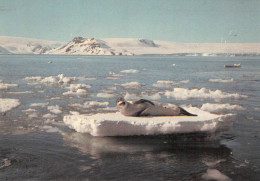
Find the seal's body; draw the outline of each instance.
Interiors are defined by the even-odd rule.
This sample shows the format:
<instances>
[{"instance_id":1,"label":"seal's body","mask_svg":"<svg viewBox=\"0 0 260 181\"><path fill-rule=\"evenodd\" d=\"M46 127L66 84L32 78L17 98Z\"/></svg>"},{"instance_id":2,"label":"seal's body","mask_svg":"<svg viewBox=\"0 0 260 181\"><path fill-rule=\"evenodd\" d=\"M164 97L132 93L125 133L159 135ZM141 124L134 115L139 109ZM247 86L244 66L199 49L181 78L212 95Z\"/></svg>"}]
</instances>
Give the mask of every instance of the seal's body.
<instances>
[{"instance_id":1,"label":"seal's body","mask_svg":"<svg viewBox=\"0 0 260 181\"><path fill-rule=\"evenodd\" d=\"M182 108L176 105L174 105L168 108L161 105L156 105L152 102L148 100L142 99L141 99L132 103L128 102L123 98L121 97L117 99L117 107L118 109L121 113L122 114L126 116L134 116L138 117L143 116L198 116L188 112Z\"/></svg>"}]
</instances>

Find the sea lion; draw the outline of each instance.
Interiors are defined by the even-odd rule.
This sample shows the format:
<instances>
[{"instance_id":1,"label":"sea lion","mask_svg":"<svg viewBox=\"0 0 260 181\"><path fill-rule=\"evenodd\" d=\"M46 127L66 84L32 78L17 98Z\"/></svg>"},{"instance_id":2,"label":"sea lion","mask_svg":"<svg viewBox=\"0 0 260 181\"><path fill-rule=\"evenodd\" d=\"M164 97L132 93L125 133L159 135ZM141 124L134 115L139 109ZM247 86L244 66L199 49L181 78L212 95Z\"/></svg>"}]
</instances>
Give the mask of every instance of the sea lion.
<instances>
[{"instance_id":1,"label":"sea lion","mask_svg":"<svg viewBox=\"0 0 260 181\"><path fill-rule=\"evenodd\" d=\"M143 116L198 116L194 114L192 114L188 112L182 108L176 105L172 106L169 108L159 105L157 105L150 101L149 100L141 99L132 103L126 101L124 98L121 97L116 100L117 108L121 113L122 114L126 116L140 117Z\"/></svg>"}]
</instances>

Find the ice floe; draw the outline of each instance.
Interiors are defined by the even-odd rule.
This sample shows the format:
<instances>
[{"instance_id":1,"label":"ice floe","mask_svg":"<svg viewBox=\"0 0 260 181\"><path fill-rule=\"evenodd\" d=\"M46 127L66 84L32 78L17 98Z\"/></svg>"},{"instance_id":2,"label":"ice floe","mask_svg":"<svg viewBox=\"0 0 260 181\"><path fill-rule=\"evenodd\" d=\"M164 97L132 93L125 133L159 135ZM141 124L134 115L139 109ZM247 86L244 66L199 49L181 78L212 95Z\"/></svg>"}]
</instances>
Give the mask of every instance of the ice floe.
<instances>
[{"instance_id":1,"label":"ice floe","mask_svg":"<svg viewBox=\"0 0 260 181\"><path fill-rule=\"evenodd\" d=\"M76 95L80 96L87 95L87 91L84 89L88 89L91 88L91 85L85 84L69 84L71 85L65 88L70 89L69 91L63 93L63 95Z\"/></svg>"},{"instance_id":2,"label":"ice floe","mask_svg":"<svg viewBox=\"0 0 260 181\"><path fill-rule=\"evenodd\" d=\"M4 98L0 98L0 112L6 112L12 110L12 109L17 107L21 104L19 100L17 99Z\"/></svg>"},{"instance_id":3,"label":"ice floe","mask_svg":"<svg viewBox=\"0 0 260 181\"><path fill-rule=\"evenodd\" d=\"M109 102L105 102L91 101L87 101L82 104L74 103L75 104L70 104L70 106L75 107L79 107L87 109L89 108L98 107L107 107L109 104Z\"/></svg>"},{"instance_id":4,"label":"ice floe","mask_svg":"<svg viewBox=\"0 0 260 181\"><path fill-rule=\"evenodd\" d=\"M67 77L63 75L65 74L60 74L56 76L53 76L43 77L39 76L25 77L24 80L25 80L30 84L48 84L52 85L54 84L63 85L67 85L73 82L80 80L86 80L86 78L84 77Z\"/></svg>"},{"instance_id":5,"label":"ice floe","mask_svg":"<svg viewBox=\"0 0 260 181\"><path fill-rule=\"evenodd\" d=\"M216 169L208 169L206 173L202 175L202 178L207 180L211 180L224 181L230 181L231 179L227 176L222 173Z\"/></svg>"},{"instance_id":6,"label":"ice floe","mask_svg":"<svg viewBox=\"0 0 260 181\"><path fill-rule=\"evenodd\" d=\"M138 82L128 82L120 85L123 86L123 87L128 89L129 88L140 88L145 85Z\"/></svg>"},{"instance_id":7,"label":"ice floe","mask_svg":"<svg viewBox=\"0 0 260 181\"><path fill-rule=\"evenodd\" d=\"M165 88L170 87L174 85L178 85L178 83L174 81L166 80L158 80L157 82L152 85L155 87L159 87L159 88L163 87L167 87Z\"/></svg>"},{"instance_id":8,"label":"ice floe","mask_svg":"<svg viewBox=\"0 0 260 181\"><path fill-rule=\"evenodd\" d=\"M44 103L31 103L31 105L29 106L34 107L45 107L50 103L48 102Z\"/></svg>"},{"instance_id":9,"label":"ice floe","mask_svg":"<svg viewBox=\"0 0 260 181\"><path fill-rule=\"evenodd\" d=\"M207 80L210 82L214 82L227 83L234 82L234 79L232 78L230 79L211 79Z\"/></svg>"},{"instance_id":10,"label":"ice floe","mask_svg":"<svg viewBox=\"0 0 260 181\"><path fill-rule=\"evenodd\" d=\"M102 98L111 98L115 97L115 95L111 93L101 92L102 93L97 93L97 95L95 96Z\"/></svg>"},{"instance_id":11,"label":"ice floe","mask_svg":"<svg viewBox=\"0 0 260 181\"><path fill-rule=\"evenodd\" d=\"M217 90L213 91L214 90L204 88L198 89L194 89L178 88L174 88L173 91L166 91L165 96L168 98L174 98L178 100L184 100L192 98L201 99L212 99L216 100L223 99L235 99L246 98L249 96L243 95L241 95L237 93L230 93L222 92L221 90Z\"/></svg>"},{"instance_id":12,"label":"ice floe","mask_svg":"<svg viewBox=\"0 0 260 181\"><path fill-rule=\"evenodd\" d=\"M202 105L201 109L205 111L207 111L213 113L225 113L235 111L242 111L246 109L241 106L237 105L223 104L218 104L206 103Z\"/></svg>"},{"instance_id":13,"label":"ice floe","mask_svg":"<svg viewBox=\"0 0 260 181\"><path fill-rule=\"evenodd\" d=\"M15 88L18 87L18 84L13 84L5 83L4 84L2 80L0 80L0 90L7 90L11 88Z\"/></svg>"},{"instance_id":14,"label":"ice floe","mask_svg":"<svg viewBox=\"0 0 260 181\"><path fill-rule=\"evenodd\" d=\"M195 107L185 107L186 111L199 115L194 117L188 116L164 117L129 117L123 116L120 112L112 113L100 113L93 115L76 114L64 116L63 120L66 125L80 133L88 133L94 136L121 136L144 135L152 135L167 134L182 133L201 132L205 132L212 133L226 130L230 128L235 118L235 114L218 115L207 112Z\"/></svg>"},{"instance_id":15,"label":"ice floe","mask_svg":"<svg viewBox=\"0 0 260 181\"><path fill-rule=\"evenodd\" d=\"M17 94L15 95L22 94L33 94L35 92L31 91L25 91L23 92L8 92L8 94Z\"/></svg>"},{"instance_id":16,"label":"ice floe","mask_svg":"<svg viewBox=\"0 0 260 181\"><path fill-rule=\"evenodd\" d=\"M139 71L140 70L132 69L128 69L126 70L122 70L119 72L124 73L138 73Z\"/></svg>"},{"instance_id":17,"label":"ice floe","mask_svg":"<svg viewBox=\"0 0 260 181\"><path fill-rule=\"evenodd\" d=\"M162 88L166 88L174 86L174 85L185 84L189 83L189 80L183 80L178 82L167 80L158 80L157 82L152 85L155 87Z\"/></svg>"},{"instance_id":18,"label":"ice floe","mask_svg":"<svg viewBox=\"0 0 260 181\"><path fill-rule=\"evenodd\" d=\"M60 106L56 105L54 106L48 106L47 109L52 113L57 114L61 114L62 113L61 108Z\"/></svg>"}]
</instances>

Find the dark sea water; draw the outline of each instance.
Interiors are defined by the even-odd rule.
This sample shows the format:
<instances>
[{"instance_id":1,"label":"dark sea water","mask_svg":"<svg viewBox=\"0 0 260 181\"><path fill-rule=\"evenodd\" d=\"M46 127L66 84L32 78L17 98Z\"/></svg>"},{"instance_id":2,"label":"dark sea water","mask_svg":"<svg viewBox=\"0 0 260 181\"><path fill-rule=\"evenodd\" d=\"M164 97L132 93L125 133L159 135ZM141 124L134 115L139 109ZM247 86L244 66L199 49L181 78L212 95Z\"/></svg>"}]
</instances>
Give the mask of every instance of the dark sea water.
<instances>
[{"instance_id":1,"label":"dark sea water","mask_svg":"<svg viewBox=\"0 0 260 181\"><path fill-rule=\"evenodd\" d=\"M37 55L0 55L0 79L3 83L18 84L18 87L0 90L0 98L18 99L21 104L17 107L0 114L0 180L205 180L215 176L216 180L260 180L260 58L236 57L185 57L163 56L62 56ZM126 92L140 96L143 92L150 95L172 89L176 86L189 89L203 88L248 96L248 98L215 100L211 99L195 99L177 100L161 95L160 102L167 102L177 104L189 104L200 107L203 103L211 103L241 105L245 110L232 112L238 115L231 129L215 135L191 134L115 137L94 137L88 134L79 133L67 127L63 122L63 116L68 114L72 111L76 111L82 114L101 112L95 108L72 107L72 104L82 104L86 101L110 102L108 107L115 107L115 101L118 96L124 96ZM35 76L46 77L59 75L63 74L67 77L85 77L89 79L79 80L75 83L88 84L92 87L87 89L87 94L79 96L75 95L62 95L69 90L64 85L56 84L31 84L23 78ZM189 82L165 88L159 88L152 85L159 80L169 80L179 82L183 80L189 80ZM144 85L140 88L124 88L120 85L128 82L138 82ZM63 112L55 114L51 113L47 106L58 106ZM242 68L226 69L223 65L241 63ZM234 81L229 83L217 82L209 82L209 79L220 79L225 80L234 78ZM97 93L107 91L115 97L97 97ZM109 72L125 75L114 79L106 79L110 76ZM119 71L133 69L140 72L123 74ZM32 103L47 103L46 105L33 107ZM29 108L33 109L36 116L26 113ZM48 113L55 117L47 117Z\"/></svg>"}]
</instances>

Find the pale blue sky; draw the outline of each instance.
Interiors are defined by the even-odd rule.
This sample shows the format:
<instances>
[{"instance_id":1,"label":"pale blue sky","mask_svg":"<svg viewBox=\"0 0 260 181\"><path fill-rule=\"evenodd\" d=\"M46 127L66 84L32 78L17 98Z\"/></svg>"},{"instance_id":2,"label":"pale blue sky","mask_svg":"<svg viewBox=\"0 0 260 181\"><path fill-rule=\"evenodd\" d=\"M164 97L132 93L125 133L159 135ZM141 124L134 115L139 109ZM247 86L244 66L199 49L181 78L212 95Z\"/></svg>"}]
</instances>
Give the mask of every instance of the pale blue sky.
<instances>
[{"instance_id":1,"label":"pale blue sky","mask_svg":"<svg viewBox=\"0 0 260 181\"><path fill-rule=\"evenodd\" d=\"M37 38L62 41L68 41L77 36L101 38L143 38L155 40L165 40L177 42L219 42L223 41L232 42L260 42L260 0L0 0L0 36L13 36Z\"/></svg>"}]
</instances>

